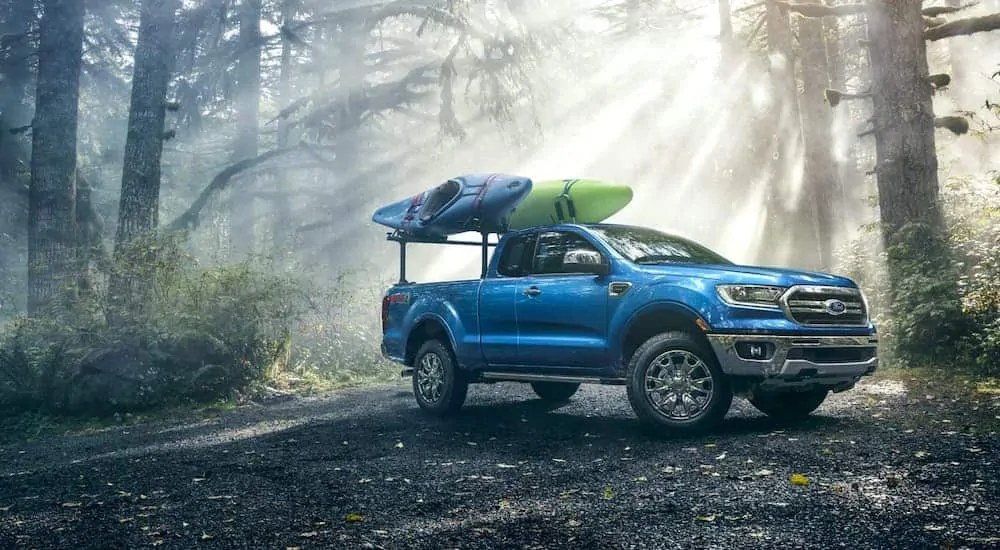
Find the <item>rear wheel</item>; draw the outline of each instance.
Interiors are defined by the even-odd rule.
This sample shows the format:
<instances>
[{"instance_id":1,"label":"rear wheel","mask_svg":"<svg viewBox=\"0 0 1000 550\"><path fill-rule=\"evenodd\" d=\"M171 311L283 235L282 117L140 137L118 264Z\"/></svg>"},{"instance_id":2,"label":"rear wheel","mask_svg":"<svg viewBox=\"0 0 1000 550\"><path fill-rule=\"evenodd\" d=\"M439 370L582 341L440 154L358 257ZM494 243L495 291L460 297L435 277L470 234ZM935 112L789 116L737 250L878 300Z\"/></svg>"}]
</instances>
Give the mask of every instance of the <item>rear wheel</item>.
<instances>
[{"instance_id":1,"label":"rear wheel","mask_svg":"<svg viewBox=\"0 0 1000 550\"><path fill-rule=\"evenodd\" d=\"M639 347L630 360L627 378L627 392L632 408L643 423L666 430L687 434L702 433L716 427L731 407L733 395L728 379L722 372L712 352L689 334L682 332L666 332L652 337Z\"/></svg>"},{"instance_id":2,"label":"rear wheel","mask_svg":"<svg viewBox=\"0 0 1000 550\"><path fill-rule=\"evenodd\" d=\"M412 379L414 394L421 409L435 415L442 416L456 412L463 405L467 395L468 383L464 374L460 371L448 345L438 340L429 340L420 347L415 357Z\"/></svg>"},{"instance_id":3,"label":"rear wheel","mask_svg":"<svg viewBox=\"0 0 1000 550\"><path fill-rule=\"evenodd\" d=\"M568 401L578 390L581 384L577 383L553 382L546 382L532 382L531 385L534 392L543 400L551 402L563 402Z\"/></svg>"},{"instance_id":4,"label":"rear wheel","mask_svg":"<svg viewBox=\"0 0 1000 550\"><path fill-rule=\"evenodd\" d=\"M830 391L825 390L801 391L769 391L752 394L748 399L753 406L763 413L780 421L793 422L805 419L821 405Z\"/></svg>"}]
</instances>

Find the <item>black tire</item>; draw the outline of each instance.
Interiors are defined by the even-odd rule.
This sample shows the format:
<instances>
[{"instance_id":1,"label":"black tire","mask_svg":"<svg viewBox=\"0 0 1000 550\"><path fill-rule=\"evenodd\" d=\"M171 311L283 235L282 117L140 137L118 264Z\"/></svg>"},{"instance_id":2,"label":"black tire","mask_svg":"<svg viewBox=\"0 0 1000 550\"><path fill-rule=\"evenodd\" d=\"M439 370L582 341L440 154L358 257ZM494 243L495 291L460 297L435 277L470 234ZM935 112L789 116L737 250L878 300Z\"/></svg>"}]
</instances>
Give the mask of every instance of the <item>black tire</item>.
<instances>
[{"instance_id":1,"label":"black tire","mask_svg":"<svg viewBox=\"0 0 1000 550\"><path fill-rule=\"evenodd\" d=\"M466 376L459 368L450 347L439 340L429 340L420 347L414 359L412 381L413 389L416 400L421 409L436 416L444 416L455 413L462 407L467 396L468 384ZM427 385L426 382L433 382L432 376L440 370L440 386ZM424 384L423 390L420 384Z\"/></svg>"},{"instance_id":2,"label":"black tire","mask_svg":"<svg viewBox=\"0 0 1000 550\"><path fill-rule=\"evenodd\" d=\"M751 394L748 399L753 406L766 415L782 422L797 422L805 419L821 405L829 394L829 390L800 391L770 391Z\"/></svg>"},{"instance_id":3,"label":"black tire","mask_svg":"<svg viewBox=\"0 0 1000 550\"><path fill-rule=\"evenodd\" d=\"M729 380L721 370L712 351L686 332L665 332L652 337L639 347L630 360L627 373L627 392L631 407L643 424L662 430L688 435L704 433L716 427L728 412L732 402L733 394ZM700 391L686 390L686 395L698 408L693 415L684 393L680 394L669 389L668 385L677 384L677 390L684 381L672 378L660 387L668 388L661 392L647 392L647 373L658 375L666 360L675 367L687 363L689 376L688 381L702 379L693 384L686 383L687 387L701 387ZM681 396L673 400L674 407L665 412L657 403L653 395ZM679 403L683 403L684 410L689 413L688 418L672 416ZM711 382L711 392L707 392L708 382ZM667 405L665 396L661 405ZM697 397L702 397L702 402L697 401Z\"/></svg>"},{"instance_id":4,"label":"black tire","mask_svg":"<svg viewBox=\"0 0 1000 550\"><path fill-rule=\"evenodd\" d=\"M531 383L532 389L538 397L545 401L556 403L567 402L578 390L581 384L577 383L553 382L542 381Z\"/></svg>"}]
</instances>

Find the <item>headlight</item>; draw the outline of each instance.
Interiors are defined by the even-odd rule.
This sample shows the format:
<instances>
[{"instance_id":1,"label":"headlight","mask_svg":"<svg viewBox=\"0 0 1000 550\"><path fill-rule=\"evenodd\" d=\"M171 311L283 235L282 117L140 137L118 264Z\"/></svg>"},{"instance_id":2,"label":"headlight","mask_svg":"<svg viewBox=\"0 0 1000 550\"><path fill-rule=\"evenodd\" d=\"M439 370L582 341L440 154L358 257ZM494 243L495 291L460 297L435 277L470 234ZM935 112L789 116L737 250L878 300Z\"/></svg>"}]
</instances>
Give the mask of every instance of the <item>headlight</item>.
<instances>
[{"instance_id":1,"label":"headlight","mask_svg":"<svg viewBox=\"0 0 1000 550\"><path fill-rule=\"evenodd\" d=\"M778 307L778 300L785 291L785 287L750 285L720 285L716 287L719 295L722 300L731 305L740 306L749 306Z\"/></svg>"}]
</instances>

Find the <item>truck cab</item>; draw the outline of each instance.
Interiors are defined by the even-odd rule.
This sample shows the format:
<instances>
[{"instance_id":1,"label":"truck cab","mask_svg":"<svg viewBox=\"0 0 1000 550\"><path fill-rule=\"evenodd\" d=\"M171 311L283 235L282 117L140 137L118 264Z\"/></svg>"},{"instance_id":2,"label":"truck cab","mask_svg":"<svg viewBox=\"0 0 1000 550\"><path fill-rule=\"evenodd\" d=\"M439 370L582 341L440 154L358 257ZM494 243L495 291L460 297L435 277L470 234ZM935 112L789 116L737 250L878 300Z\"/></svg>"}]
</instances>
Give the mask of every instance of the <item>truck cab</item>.
<instances>
[{"instance_id":1,"label":"truck cab","mask_svg":"<svg viewBox=\"0 0 1000 550\"><path fill-rule=\"evenodd\" d=\"M388 289L382 301L383 355L405 366L402 374L412 377L416 400L422 409L437 414L453 414L463 405L469 383L527 382L542 399L568 401L583 383L624 385L633 410L642 422L672 431L695 432L708 430L723 418L736 394L745 397L764 413L786 420L802 419L818 407L830 392L846 391L877 368L877 338L862 291L848 278L822 273L738 265L694 241L645 227L613 224L557 224L504 233L490 258L487 254L488 240L483 237L483 271L480 279L434 283L401 282Z\"/></svg>"}]
</instances>

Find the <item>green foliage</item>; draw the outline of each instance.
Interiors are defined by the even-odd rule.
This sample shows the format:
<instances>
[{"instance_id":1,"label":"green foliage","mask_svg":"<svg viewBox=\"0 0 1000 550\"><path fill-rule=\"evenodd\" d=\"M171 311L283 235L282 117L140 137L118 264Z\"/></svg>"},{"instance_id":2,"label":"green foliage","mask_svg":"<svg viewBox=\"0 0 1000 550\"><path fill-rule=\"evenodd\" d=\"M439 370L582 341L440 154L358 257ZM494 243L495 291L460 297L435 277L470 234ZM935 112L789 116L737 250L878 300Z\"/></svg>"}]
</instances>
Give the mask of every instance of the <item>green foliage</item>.
<instances>
[{"instance_id":1,"label":"green foliage","mask_svg":"<svg viewBox=\"0 0 1000 550\"><path fill-rule=\"evenodd\" d=\"M93 294L81 294L71 308L64 306L36 318L18 317L0 331L0 412L29 411L44 413L108 413L142 409L193 400L202 401L236 397L272 385L334 378L339 384L355 381L377 372L378 347L371 321L377 321L377 300L356 300L339 279L330 290L316 289L260 260L230 266L203 268L183 250L180 236L162 235L136 241L116 258L116 274L128 282L129 296L109 300L105 285L97 285ZM374 313L362 316L362 308Z\"/></svg>"},{"instance_id":2,"label":"green foliage","mask_svg":"<svg viewBox=\"0 0 1000 550\"><path fill-rule=\"evenodd\" d=\"M852 242L840 253L843 270L864 288L878 329L891 361L907 366L972 367L982 374L994 375L1000 362L1000 189L991 178L949 178L943 186L942 195L948 238L946 242L936 242L923 228L910 226L900 233L888 253L880 251L881 237L877 231L867 233ZM903 275L890 288L889 261L895 261L894 271ZM950 263L942 263L940 251L946 245L949 249ZM950 282L956 280L960 295L956 300ZM896 302L895 311L889 312L889 304Z\"/></svg>"}]
</instances>

